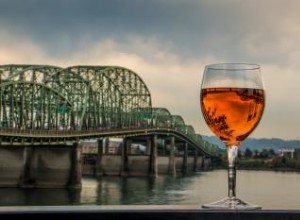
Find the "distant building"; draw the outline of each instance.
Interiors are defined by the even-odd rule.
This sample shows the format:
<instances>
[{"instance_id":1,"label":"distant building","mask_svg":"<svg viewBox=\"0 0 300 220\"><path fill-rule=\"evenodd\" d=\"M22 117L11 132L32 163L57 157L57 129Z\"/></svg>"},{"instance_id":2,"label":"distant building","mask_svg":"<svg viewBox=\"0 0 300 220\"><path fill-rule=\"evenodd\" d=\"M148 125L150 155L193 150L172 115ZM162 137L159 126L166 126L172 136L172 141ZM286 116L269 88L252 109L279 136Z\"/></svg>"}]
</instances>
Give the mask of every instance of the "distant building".
<instances>
[{"instance_id":1,"label":"distant building","mask_svg":"<svg viewBox=\"0 0 300 220\"><path fill-rule=\"evenodd\" d=\"M109 138L109 140L107 139L104 140L103 152L104 152L107 154L117 154L121 143L122 143L122 139L116 138ZM85 154L97 154L98 152L98 143L96 139L92 140L82 141L82 153ZM106 142L108 141L108 143L106 146Z\"/></svg>"},{"instance_id":2,"label":"distant building","mask_svg":"<svg viewBox=\"0 0 300 220\"><path fill-rule=\"evenodd\" d=\"M98 145L96 140L91 140L89 141L83 141L82 144L82 153L85 154L97 154L98 150Z\"/></svg>"},{"instance_id":3,"label":"distant building","mask_svg":"<svg viewBox=\"0 0 300 220\"><path fill-rule=\"evenodd\" d=\"M276 151L279 156L284 156L285 153L290 153L291 155L292 160L294 158L294 154L295 150L294 148L281 148Z\"/></svg>"}]
</instances>

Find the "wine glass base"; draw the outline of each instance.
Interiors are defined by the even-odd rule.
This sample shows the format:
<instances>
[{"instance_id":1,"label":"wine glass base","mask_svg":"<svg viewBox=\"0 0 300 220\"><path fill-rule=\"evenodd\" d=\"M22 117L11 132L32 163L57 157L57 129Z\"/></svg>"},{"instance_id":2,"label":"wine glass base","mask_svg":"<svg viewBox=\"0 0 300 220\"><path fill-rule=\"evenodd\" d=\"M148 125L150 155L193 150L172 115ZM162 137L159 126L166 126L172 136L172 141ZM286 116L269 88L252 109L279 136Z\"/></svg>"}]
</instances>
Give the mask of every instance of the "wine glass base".
<instances>
[{"instance_id":1,"label":"wine glass base","mask_svg":"<svg viewBox=\"0 0 300 220\"><path fill-rule=\"evenodd\" d=\"M247 202L241 200L235 197L231 198L227 197L223 199L212 203L202 205L202 208L209 209L230 210L256 210L261 209L261 207Z\"/></svg>"}]
</instances>

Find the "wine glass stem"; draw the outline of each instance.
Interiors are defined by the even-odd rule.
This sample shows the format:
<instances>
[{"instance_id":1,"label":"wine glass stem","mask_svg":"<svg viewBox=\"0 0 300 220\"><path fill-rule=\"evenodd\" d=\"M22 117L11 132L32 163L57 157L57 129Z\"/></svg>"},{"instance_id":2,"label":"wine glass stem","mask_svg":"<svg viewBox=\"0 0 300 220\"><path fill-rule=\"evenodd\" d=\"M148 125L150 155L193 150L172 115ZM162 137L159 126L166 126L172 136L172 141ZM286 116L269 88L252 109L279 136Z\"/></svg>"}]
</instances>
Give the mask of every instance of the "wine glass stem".
<instances>
[{"instance_id":1,"label":"wine glass stem","mask_svg":"<svg viewBox=\"0 0 300 220\"><path fill-rule=\"evenodd\" d=\"M234 146L229 146L227 147L228 165L228 197L231 198L235 198L236 196L236 166L238 151L238 147L233 145Z\"/></svg>"}]
</instances>

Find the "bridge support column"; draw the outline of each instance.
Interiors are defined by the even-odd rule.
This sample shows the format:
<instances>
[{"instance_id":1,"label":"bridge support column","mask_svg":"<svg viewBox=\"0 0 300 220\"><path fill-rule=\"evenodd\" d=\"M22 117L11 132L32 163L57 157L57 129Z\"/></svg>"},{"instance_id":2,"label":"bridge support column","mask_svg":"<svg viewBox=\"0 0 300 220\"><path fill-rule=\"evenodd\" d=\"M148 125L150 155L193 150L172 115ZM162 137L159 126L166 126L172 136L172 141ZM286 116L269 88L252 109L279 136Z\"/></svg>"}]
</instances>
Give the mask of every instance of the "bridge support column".
<instances>
[{"instance_id":1,"label":"bridge support column","mask_svg":"<svg viewBox=\"0 0 300 220\"><path fill-rule=\"evenodd\" d=\"M212 162L210 157L206 157L204 154L202 157L201 165L201 169L205 171L209 170L210 168L211 170Z\"/></svg>"},{"instance_id":2,"label":"bridge support column","mask_svg":"<svg viewBox=\"0 0 300 220\"><path fill-rule=\"evenodd\" d=\"M206 170L206 158L204 154L202 158L201 168L202 170Z\"/></svg>"},{"instance_id":3,"label":"bridge support column","mask_svg":"<svg viewBox=\"0 0 300 220\"><path fill-rule=\"evenodd\" d=\"M198 171L198 152L195 148L194 153L194 158L193 171L196 172Z\"/></svg>"},{"instance_id":4,"label":"bridge support column","mask_svg":"<svg viewBox=\"0 0 300 220\"><path fill-rule=\"evenodd\" d=\"M203 156L203 160L202 165L203 163L203 169L205 170L209 170L211 167L211 158Z\"/></svg>"},{"instance_id":5,"label":"bridge support column","mask_svg":"<svg viewBox=\"0 0 300 220\"><path fill-rule=\"evenodd\" d=\"M127 138L126 137L123 141L122 147L121 158L121 170L120 175L123 176L127 176L128 174L128 149L130 148L132 141L131 139Z\"/></svg>"},{"instance_id":6,"label":"bridge support column","mask_svg":"<svg viewBox=\"0 0 300 220\"><path fill-rule=\"evenodd\" d=\"M97 147L98 149L96 163L95 176L103 176L102 162L103 150L103 139L98 139L98 147Z\"/></svg>"},{"instance_id":7,"label":"bridge support column","mask_svg":"<svg viewBox=\"0 0 300 220\"><path fill-rule=\"evenodd\" d=\"M169 174L175 177L176 177L176 170L175 153L175 137L171 137L170 140L170 145L169 162Z\"/></svg>"},{"instance_id":8,"label":"bridge support column","mask_svg":"<svg viewBox=\"0 0 300 220\"><path fill-rule=\"evenodd\" d=\"M187 157L188 159L188 144L186 143L184 143L184 152L183 157L182 170L183 174L187 174L188 170Z\"/></svg>"},{"instance_id":9,"label":"bridge support column","mask_svg":"<svg viewBox=\"0 0 300 220\"><path fill-rule=\"evenodd\" d=\"M20 180L20 187L23 188L33 188L35 187L36 179L35 179L36 177L34 171L34 147L30 146L26 146L24 149L23 158L23 169Z\"/></svg>"},{"instance_id":10,"label":"bridge support column","mask_svg":"<svg viewBox=\"0 0 300 220\"><path fill-rule=\"evenodd\" d=\"M109 138L105 138L104 141L104 146L105 144L104 149L104 154L108 154L109 152L109 141L110 143Z\"/></svg>"},{"instance_id":11,"label":"bridge support column","mask_svg":"<svg viewBox=\"0 0 300 220\"><path fill-rule=\"evenodd\" d=\"M69 180L67 186L69 188L81 188L81 179L82 175L81 170L81 146L79 142L78 141L74 143L70 150L70 162L71 160L70 175Z\"/></svg>"},{"instance_id":12,"label":"bridge support column","mask_svg":"<svg viewBox=\"0 0 300 220\"><path fill-rule=\"evenodd\" d=\"M150 145L150 152L149 169L149 175L155 177L157 177L158 173L157 160L157 135L154 135L150 140L151 147Z\"/></svg>"},{"instance_id":13,"label":"bridge support column","mask_svg":"<svg viewBox=\"0 0 300 220\"><path fill-rule=\"evenodd\" d=\"M18 187L20 184L20 177L22 176L24 164L24 158L23 160L24 152L24 147L14 146L5 146L1 145L0 148L0 187Z\"/></svg>"},{"instance_id":14,"label":"bridge support column","mask_svg":"<svg viewBox=\"0 0 300 220\"><path fill-rule=\"evenodd\" d=\"M152 137L150 137L146 139L146 153L147 155L151 155L152 145Z\"/></svg>"}]
</instances>

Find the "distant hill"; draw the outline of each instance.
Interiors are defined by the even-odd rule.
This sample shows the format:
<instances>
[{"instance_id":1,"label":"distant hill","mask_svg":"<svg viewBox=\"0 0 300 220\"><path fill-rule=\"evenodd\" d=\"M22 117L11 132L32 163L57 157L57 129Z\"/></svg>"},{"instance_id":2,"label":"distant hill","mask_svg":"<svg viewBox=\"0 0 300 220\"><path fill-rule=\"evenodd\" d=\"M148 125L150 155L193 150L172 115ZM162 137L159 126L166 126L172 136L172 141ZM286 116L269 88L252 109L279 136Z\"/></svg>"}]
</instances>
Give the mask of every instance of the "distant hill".
<instances>
[{"instance_id":1,"label":"distant hill","mask_svg":"<svg viewBox=\"0 0 300 220\"><path fill-rule=\"evenodd\" d=\"M252 138L248 138L242 143L241 147L241 151L245 151L246 148L248 148L253 151L253 150L257 150L260 151L265 148L266 149L271 149L276 150L280 148L286 147L291 148L300 148L300 140L285 140L277 138L269 138L271 139L264 138L258 139ZM204 140L217 145L221 148L225 148L223 144L217 137L213 136L204 136L205 135L202 136Z\"/></svg>"}]
</instances>

